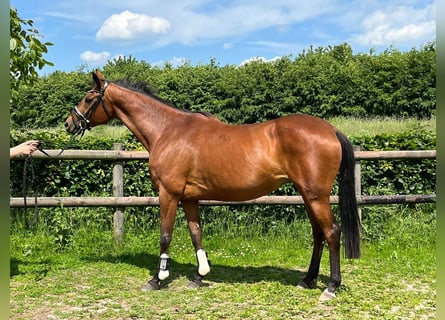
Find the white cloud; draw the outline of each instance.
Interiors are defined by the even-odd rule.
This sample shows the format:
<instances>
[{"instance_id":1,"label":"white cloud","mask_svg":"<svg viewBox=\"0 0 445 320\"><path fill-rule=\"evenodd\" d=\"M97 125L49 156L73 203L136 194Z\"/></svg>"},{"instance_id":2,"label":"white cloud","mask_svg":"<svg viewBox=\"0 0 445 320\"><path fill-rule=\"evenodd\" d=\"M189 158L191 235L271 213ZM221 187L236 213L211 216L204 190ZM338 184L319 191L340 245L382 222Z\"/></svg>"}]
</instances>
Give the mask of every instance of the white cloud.
<instances>
[{"instance_id":1,"label":"white cloud","mask_svg":"<svg viewBox=\"0 0 445 320\"><path fill-rule=\"evenodd\" d=\"M424 23L418 24L412 24L404 26L400 28L393 29L388 31L386 35L387 40L391 41L400 42L404 42L409 41L415 39L420 39L418 40L425 39L432 40L432 36L435 34L436 26L435 21L429 21Z\"/></svg>"},{"instance_id":2,"label":"white cloud","mask_svg":"<svg viewBox=\"0 0 445 320\"><path fill-rule=\"evenodd\" d=\"M245 0L240 0L223 5L214 4L210 6L208 2L196 1L195 6L186 5L178 11L174 10L171 20L175 22L175 27L173 31L165 40L165 42L177 42L189 45L198 43L204 41L211 41L231 37L243 36L247 34L271 28L275 28L276 32L282 32L288 29L289 25L300 22L317 16L334 9L332 1L320 0L305 1L285 0L274 0L276 1L262 0L253 1Z\"/></svg>"},{"instance_id":3,"label":"white cloud","mask_svg":"<svg viewBox=\"0 0 445 320\"><path fill-rule=\"evenodd\" d=\"M407 6L389 7L384 10L377 10L363 20L362 24L363 32L352 39L360 45L386 45L408 43L416 43L430 41L435 38L436 28L435 18L436 8L436 1L426 7L418 9Z\"/></svg>"},{"instance_id":4,"label":"white cloud","mask_svg":"<svg viewBox=\"0 0 445 320\"><path fill-rule=\"evenodd\" d=\"M292 51L295 47L295 43L289 42L266 41L264 41L264 40L262 41L255 41L249 42L249 44L260 47L273 49L277 49L281 51Z\"/></svg>"},{"instance_id":5,"label":"white cloud","mask_svg":"<svg viewBox=\"0 0 445 320\"><path fill-rule=\"evenodd\" d=\"M111 55L110 53L105 51L101 52L85 51L80 56L81 60L85 63L89 65L100 65L105 63L109 60Z\"/></svg>"},{"instance_id":6,"label":"white cloud","mask_svg":"<svg viewBox=\"0 0 445 320\"><path fill-rule=\"evenodd\" d=\"M283 57L277 56L273 57L275 58L268 59L264 57L256 56L258 57L252 57L247 59L243 61L242 61L240 65L242 65L249 64L249 63L258 61L265 62L272 62L270 63L277 61L281 59Z\"/></svg>"},{"instance_id":7,"label":"white cloud","mask_svg":"<svg viewBox=\"0 0 445 320\"><path fill-rule=\"evenodd\" d=\"M157 0L147 1L136 1L123 2L119 6L122 12L106 16L96 34L96 39L110 42L114 40L122 42L138 39L151 40L147 44L154 48L162 47L174 43L189 45L212 42L218 39L240 36L269 28L276 28L277 32L284 32L291 25L333 10L335 0L314 0L310 1L280 0L271 1L267 0L240 0L222 5L211 1L199 0L190 0L169 2Z\"/></svg>"},{"instance_id":8,"label":"white cloud","mask_svg":"<svg viewBox=\"0 0 445 320\"><path fill-rule=\"evenodd\" d=\"M166 34L170 29L170 22L164 18L160 17L154 17L143 14L134 13L126 10L118 14L114 14L107 18L99 30L96 34L96 39L101 40L132 40L149 36Z\"/></svg>"}]
</instances>

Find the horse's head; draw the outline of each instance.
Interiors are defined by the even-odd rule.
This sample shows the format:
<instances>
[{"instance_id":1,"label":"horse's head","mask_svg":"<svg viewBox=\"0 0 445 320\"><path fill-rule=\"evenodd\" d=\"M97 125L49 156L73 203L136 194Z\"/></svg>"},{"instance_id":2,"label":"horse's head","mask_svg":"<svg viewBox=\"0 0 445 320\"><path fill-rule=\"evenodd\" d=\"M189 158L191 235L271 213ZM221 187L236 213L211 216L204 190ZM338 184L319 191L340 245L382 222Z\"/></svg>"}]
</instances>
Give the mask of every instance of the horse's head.
<instances>
[{"instance_id":1,"label":"horse's head","mask_svg":"<svg viewBox=\"0 0 445 320\"><path fill-rule=\"evenodd\" d=\"M112 118L114 114L110 106L106 104L104 96L109 83L97 69L96 72L92 74L95 85L93 89L87 92L87 94L83 97L78 106L73 109L65 121L65 127L68 132L74 135L82 134L87 130L97 125L107 123Z\"/></svg>"}]
</instances>

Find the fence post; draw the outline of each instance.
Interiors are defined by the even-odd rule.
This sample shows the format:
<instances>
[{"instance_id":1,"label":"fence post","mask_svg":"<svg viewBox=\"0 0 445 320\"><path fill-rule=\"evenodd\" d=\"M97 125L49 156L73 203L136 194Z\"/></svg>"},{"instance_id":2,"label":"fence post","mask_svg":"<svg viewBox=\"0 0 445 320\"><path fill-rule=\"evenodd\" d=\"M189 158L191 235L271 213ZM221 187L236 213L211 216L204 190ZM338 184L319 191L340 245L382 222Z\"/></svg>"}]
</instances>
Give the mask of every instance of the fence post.
<instances>
[{"instance_id":1,"label":"fence post","mask_svg":"<svg viewBox=\"0 0 445 320\"><path fill-rule=\"evenodd\" d=\"M361 188L361 161L356 159L355 164L354 170L355 182L355 193L357 198L361 197L362 193ZM361 205L358 205L358 214L361 222L362 218ZM358 145L354 145L353 148L354 151L360 151L360 146Z\"/></svg>"},{"instance_id":2,"label":"fence post","mask_svg":"<svg viewBox=\"0 0 445 320\"><path fill-rule=\"evenodd\" d=\"M113 166L113 197L123 197L123 165L122 161L116 160ZM113 218L114 232L114 239L116 244L120 244L123 240L124 230L124 207L116 207ZM113 150L123 150L123 147L121 143L113 143Z\"/></svg>"}]
</instances>

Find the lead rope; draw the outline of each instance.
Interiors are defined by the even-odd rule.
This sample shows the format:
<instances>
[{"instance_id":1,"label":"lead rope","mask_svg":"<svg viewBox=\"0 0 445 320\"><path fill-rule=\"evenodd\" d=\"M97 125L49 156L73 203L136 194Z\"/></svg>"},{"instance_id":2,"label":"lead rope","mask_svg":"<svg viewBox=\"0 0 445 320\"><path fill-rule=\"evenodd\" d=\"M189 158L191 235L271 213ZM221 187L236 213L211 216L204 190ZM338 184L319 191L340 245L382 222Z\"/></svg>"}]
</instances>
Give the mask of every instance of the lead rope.
<instances>
[{"instance_id":1,"label":"lead rope","mask_svg":"<svg viewBox=\"0 0 445 320\"><path fill-rule=\"evenodd\" d=\"M22 190L24 201L24 209L26 213L27 207L27 166L31 167L31 182L34 190L34 217L32 223L27 226L32 227L37 223L39 219L37 199L37 195L38 193L35 173L32 156L28 155L25 160L23 169L23 173ZM63 147L57 155L53 156L49 155L46 151L44 151L42 147L42 142L37 147L37 149L48 157L55 158L59 157L66 149L72 141L78 134L73 134L69 140Z\"/></svg>"},{"instance_id":2,"label":"lead rope","mask_svg":"<svg viewBox=\"0 0 445 320\"><path fill-rule=\"evenodd\" d=\"M22 189L24 200L24 208L26 213L27 207L27 170L28 164L31 169L31 182L34 188L34 217L32 221L28 226L28 227L32 227L37 223L39 219L38 215L37 196L37 185L35 176L35 172L32 159L30 156L27 156L24 163L23 172L23 180Z\"/></svg>"}]
</instances>

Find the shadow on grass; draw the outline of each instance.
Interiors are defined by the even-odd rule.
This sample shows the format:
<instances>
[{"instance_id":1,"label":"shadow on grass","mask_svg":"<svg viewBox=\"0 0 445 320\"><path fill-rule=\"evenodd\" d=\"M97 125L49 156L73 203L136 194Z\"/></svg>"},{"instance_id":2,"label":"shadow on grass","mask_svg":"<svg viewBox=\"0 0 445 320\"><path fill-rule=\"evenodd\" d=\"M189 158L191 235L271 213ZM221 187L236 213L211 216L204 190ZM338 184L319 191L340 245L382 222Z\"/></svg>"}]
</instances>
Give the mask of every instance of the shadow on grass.
<instances>
[{"instance_id":1,"label":"shadow on grass","mask_svg":"<svg viewBox=\"0 0 445 320\"><path fill-rule=\"evenodd\" d=\"M236 266L211 263L211 272L206 276L204 280L219 283L256 283L264 281L278 282L284 285L295 286L301 281L306 274L304 271L273 266ZM125 263L149 270L152 276L157 270L159 257L155 255L143 253L135 253L133 254L123 254L115 256L106 256L98 259L98 257L88 257L83 260L90 262L96 262L103 261L111 263ZM192 281L197 270L197 264L183 263L171 259L170 277L166 280L162 282L162 287L168 287L169 283L177 279L185 276ZM317 287L322 286L326 286L330 278L324 275L319 275Z\"/></svg>"},{"instance_id":2,"label":"shadow on grass","mask_svg":"<svg viewBox=\"0 0 445 320\"><path fill-rule=\"evenodd\" d=\"M10 277L12 277L20 274L21 272L19 270L19 265L21 262L20 260L13 258L11 258L10 261Z\"/></svg>"},{"instance_id":3,"label":"shadow on grass","mask_svg":"<svg viewBox=\"0 0 445 320\"><path fill-rule=\"evenodd\" d=\"M38 262L33 262L20 260L15 258L10 258L10 278L22 274L32 274L37 282L38 281L46 277L47 273L51 270L51 262L49 259L45 259ZM19 268L20 265L25 266L26 271L21 271Z\"/></svg>"}]
</instances>

